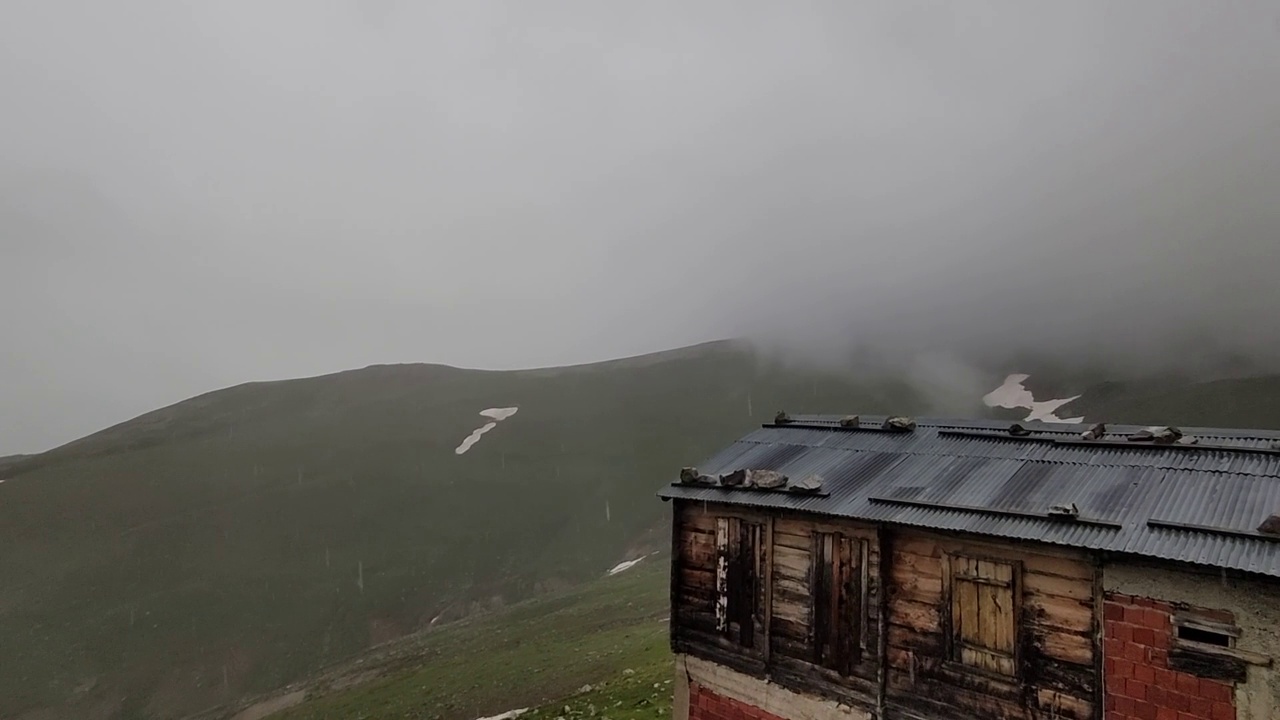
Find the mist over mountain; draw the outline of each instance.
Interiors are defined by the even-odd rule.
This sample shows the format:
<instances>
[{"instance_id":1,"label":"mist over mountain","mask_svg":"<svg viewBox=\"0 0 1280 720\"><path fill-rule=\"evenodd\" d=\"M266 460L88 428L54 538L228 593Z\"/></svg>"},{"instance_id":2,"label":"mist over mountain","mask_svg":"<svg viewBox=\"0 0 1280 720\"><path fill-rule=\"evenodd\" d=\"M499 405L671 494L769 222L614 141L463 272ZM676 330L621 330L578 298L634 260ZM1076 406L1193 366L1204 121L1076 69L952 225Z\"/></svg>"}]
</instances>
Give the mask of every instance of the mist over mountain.
<instances>
[{"instance_id":1,"label":"mist over mountain","mask_svg":"<svg viewBox=\"0 0 1280 720\"><path fill-rule=\"evenodd\" d=\"M952 6L896 2L734 6L659 2L621 8L567 1L529 5L495 2L220 3L188 9L148 0L106 4L10 2L0 12L0 87L9 108L0 137L0 337L0 453L39 451L184 397L246 381L306 376L384 362L425 361L492 370L589 362L728 337L752 337L810 362L865 353L991 366L1023 353L1120 372L1276 365L1277 334L1267 328L1279 292L1269 276L1280 231L1273 190L1280 182L1279 13L1270 2L1088 1L1047 7L995 1Z\"/></svg>"}]
</instances>

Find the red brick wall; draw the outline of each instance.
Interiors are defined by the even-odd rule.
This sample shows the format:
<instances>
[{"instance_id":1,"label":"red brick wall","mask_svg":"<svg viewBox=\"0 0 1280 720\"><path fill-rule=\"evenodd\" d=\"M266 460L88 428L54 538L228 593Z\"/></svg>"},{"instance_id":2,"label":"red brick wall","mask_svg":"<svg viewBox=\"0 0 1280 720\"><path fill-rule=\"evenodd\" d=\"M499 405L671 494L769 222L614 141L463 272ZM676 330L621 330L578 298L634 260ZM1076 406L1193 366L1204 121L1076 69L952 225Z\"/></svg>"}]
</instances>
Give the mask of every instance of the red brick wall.
<instances>
[{"instance_id":1,"label":"red brick wall","mask_svg":"<svg viewBox=\"0 0 1280 720\"><path fill-rule=\"evenodd\" d=\"M1230 683L1200 678L1168 668L1168 654L1172 637L1172 606L1152 599L1108 593L1105 603L1104 656L1105 720L1235 720L1234 689Z\"/></svg>"},{"instance_id":2,"label":"red brick wall","mask_svg":"<svg viewBox=\"0 0 1280 720\"><path fill-rule=\"evenodd\" d=\"M715 693L695 682L690 684L689 695L689 720L785 720L753 706Z\"/></svg>"}]
</instances>

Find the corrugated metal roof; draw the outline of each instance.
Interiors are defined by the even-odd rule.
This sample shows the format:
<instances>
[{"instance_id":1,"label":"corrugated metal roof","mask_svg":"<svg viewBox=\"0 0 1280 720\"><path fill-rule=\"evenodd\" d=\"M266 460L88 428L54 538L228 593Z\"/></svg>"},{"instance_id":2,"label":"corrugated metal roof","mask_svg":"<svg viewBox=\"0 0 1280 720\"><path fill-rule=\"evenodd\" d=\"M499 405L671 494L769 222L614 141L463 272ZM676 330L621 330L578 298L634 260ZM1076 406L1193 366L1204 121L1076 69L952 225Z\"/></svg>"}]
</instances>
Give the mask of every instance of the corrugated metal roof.
<instances>
[{"instance_id":1,"label":"corrugated metal roof","mask_svg":"<svg viewBox=\"0 0 1280 720\"><path fill-rule=\"evenodd\" d=\"M823 496L673 484L660 491L660 497L802 511L893 524L1027 540L1192 563L1280 577L1280 539L1257 534L1256 527L1269 515L1280 510L1280 454L1268 452L1280 442L1280 432L1183 427L1185 433L1196 436L1202 445L1179 447L1108 443L1123 440L1140 426L1113 426L1097 444L1053 442L1077 440L1087 426L1022 422L1033 434L1027 439L1003 435L1008 423L921 418L913 432L891 433L876 431L883 418L863 418L863 429L841 429L837 417L798 416L789 425L769 425L753 431L698 467L711 476L742 468L776 470L796 479L817 473L824 478ZM1046 517L1049 506L1073 504L1080 510L1078 522ZM1215 448L1210 446L1262 449L1263 453Z\"/></svg>"}]
</instances>

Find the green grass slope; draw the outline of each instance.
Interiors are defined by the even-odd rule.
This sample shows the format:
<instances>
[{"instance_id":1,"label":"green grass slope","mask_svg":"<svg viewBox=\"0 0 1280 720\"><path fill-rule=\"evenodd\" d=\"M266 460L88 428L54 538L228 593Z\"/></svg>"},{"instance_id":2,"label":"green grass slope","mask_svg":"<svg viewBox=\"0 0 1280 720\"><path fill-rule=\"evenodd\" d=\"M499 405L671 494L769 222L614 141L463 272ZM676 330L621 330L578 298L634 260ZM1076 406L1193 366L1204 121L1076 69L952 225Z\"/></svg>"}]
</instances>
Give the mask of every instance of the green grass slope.
<instances>
[{"instance_id":1,"label":"green grass slope","mask_svg":"<svg viewBox=\"0 0 1280 720\"><path fill-rule=\"evenodd\" d=\"M356 662L340 666L297 692L307 694L307 701L271 717L280 720L334 720L350 718L419 718L425 720L471 720L516 709L545 707L526 717L541 718L604 715L614 720L668 716L671 708L671 658L667 643L668 567L666 554L618 575L397 642ZM365 681L346 691L332 689L362 677Z\"/></svg>"},{"instance_id":2,"label":"green grass slope","mask_svg":"<svg viewBox=\"0 0 1280 720\"><path fill-rule=\"evenodd\" d=\"M307 676L323 666L441 618L440 623L603 574L663 520L653 489L682 465L697 462L782 408L810 411L910 411L921 404L902 384L849 380L770 365L739 344L721 343L653 356L565 369L484 373L429 365L381 366L316 378L236 386L159 410L44 454L20 459L0 472L0 647L0 717L168 718L227 704ZM517 405L519 409L462 456L453 451L483 421L480 409Z\"/></svg>"}]
</instances>

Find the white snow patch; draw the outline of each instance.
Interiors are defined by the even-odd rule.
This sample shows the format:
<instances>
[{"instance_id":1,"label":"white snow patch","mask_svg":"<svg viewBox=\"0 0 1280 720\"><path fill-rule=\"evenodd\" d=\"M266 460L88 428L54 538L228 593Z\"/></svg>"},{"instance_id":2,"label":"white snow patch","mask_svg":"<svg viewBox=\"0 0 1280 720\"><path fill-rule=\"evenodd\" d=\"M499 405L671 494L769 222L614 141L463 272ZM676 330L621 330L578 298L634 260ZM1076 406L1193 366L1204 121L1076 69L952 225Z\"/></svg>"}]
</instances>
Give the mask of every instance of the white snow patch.
<instances>
[{"instance_id":1,"label":"white snow patch","mask_svg":"<svg viewBox=\"0 0 1280 720\"><path fill-rule=\"evenodd\" d=\"M633 567L644 559L644 556L636 559L622 562L610 569L608 573L609 576L615 575Z\"/></svg>"},{"instance_id":2,"label":"white snow patch","mask_svg":"<svg viewBox=\"0 0 1280 720\"><path fill-rule=\"evenodd\" d=\"M530 708L512 710L495 716L477 719L479 720L511 720L520 716L528 712Z\"/></svg>"},{"instance_id":3,"label":"white snow patch","mask_svg":"<svg viewBox=\"0 0 1280 720\"><path fill-rule=\"evenodd\" d=\"M983 401L989 407L996 407L1010 409L1026 409L1030 411L1025 421L1039 421L1055 423L1069 423L1076 424L1084 422L1084 417L1064 419L1057 417L1055 413L1060 408L1081 397L1079 394L1070 398L1044 401L1036 401L1031 392L1022 384L1031 376L1024 374L1013 374L1008 376L1002 386L984 396Z\"/></svg>"},{"instance_id":4,"label":"white snow patch","mask_svg":"<svg viewBox=\"0 0 1280 720\"><path fill-rule=\"evenodd\" d=\"M497 426L497 422L490 422L475 430L466 438L462 442L455 450L456 454L461 455L467 452L480 439L482 435L491 430Z\"/></svg>"},{"instance_id":5,"label":"white snow patch","mask_svg":"<svg viewBox=\"0 0 1280 720\"><path fill-rule=\"evenodd\" d=\"M486 433L493 429L501 421L513 416L518 411L518 407L509 407L505 408L491 408L480 411L481 416L489 418L493 421L488 423L473 431L455 450L455 454L460 455L465 453Z\"/></svg>"},{"instance_id":6,"label":"white snow patch","mask_svg":"<svg viewBox=\"0 0 1280 720\"><path fill-rule=\"evenodd\" d=\"M609 570L608 575L611 576L620 573L633 567L647 557L658 555L661 551L654 551L647 555L620 563Z\"/></svg>"},{"instance_id":7,"label":"white snow patch","mask_svg":"<svg viewBox=\"0 0 1280 720\"><path fill-rule=\"evenodd\" d=\"M506 408L491 408L483 410L479 413L481 416L488 417L496 421L502 421L512 416L518 412L518 407L508 407Z\"/></svg>"}]
</instances>

